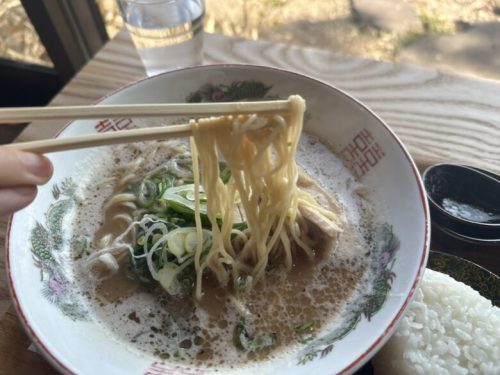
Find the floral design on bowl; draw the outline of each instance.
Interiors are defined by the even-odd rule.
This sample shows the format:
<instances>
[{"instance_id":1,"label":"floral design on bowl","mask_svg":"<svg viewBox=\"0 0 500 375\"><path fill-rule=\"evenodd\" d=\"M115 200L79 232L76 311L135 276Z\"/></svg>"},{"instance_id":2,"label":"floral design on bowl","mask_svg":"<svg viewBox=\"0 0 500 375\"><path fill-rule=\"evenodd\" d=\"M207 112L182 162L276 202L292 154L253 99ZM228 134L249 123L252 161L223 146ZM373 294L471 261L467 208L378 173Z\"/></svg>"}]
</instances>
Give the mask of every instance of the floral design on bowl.
<instances>
[{"instance_id":1,"label":"floral design on bowl","mask_svg":"<svg viewBox=\"0 0 500 375\"><path fill-rule=\"evenodd\" d=\"M212 102L227 102L257 99L263 99L273 86L271 85L267 85L259 81L235 81L228 85L222 84L214 84L208 83L204 85L197 90L193 92L186 97L186 102L189 103Z\"/></svg>"},{"instance_id":2,"label":"floral design on bowl","mask_svg":"<svg viewBox=\"0 0 500 375\"><path fill-rule=\"evenodd\" d=\"M322 359L333 350L333 344L344 337L355 328L363 316L369 321L382 307L387 298L393 280L396 275L392 270L396 253L400 246L400 240L393 234L392 226L386 223L375 229L373 250L371 255L374 260L372 263L372 271L375 276L373 291L361 297L361 301L354 301L357 307L343 325L333 331L326 334L321 338L314 341L303 350L299 356L298 364L304 364L314 359L319 355Z\"/></svg>"},{"instance_id":3,"label":"floral design on bowl","mask_svg":"<svg viewBox=\"0 0 500 375\"><path fill-rule=\"evenodd\" d=\"M59 307L64 314L74 320L87 320L87 311L76 297L78 291L76 286L67 274L65 266L71 258L64 250L66 240L63 229L63 222L66 215L74 206L76 185L71 178L67 178L61 184L60 189L56 183L52 190L55 201L50 206L45 215L45 224L41 224L38 220L30 233L31 249L36 266L40 268L42 287L42 294L52 303ZM78 248L79 240L73 239L71 248Z\"/></svg>"}]
</instances>

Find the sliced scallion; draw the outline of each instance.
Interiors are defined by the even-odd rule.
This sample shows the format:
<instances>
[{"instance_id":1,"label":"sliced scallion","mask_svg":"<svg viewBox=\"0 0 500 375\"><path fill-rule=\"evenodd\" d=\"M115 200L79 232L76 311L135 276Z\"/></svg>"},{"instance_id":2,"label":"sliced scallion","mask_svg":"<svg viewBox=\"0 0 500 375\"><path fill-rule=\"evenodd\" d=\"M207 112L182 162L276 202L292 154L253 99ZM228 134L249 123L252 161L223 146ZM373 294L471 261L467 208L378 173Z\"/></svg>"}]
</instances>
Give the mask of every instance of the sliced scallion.
<instances>
[{"instance_id":1,"label":"sliced scallion","mask_svg":"<svg viewBox=\"0 0 500 375\"><path fill-rule=\"evenodd\" d=\"M139 205L144 208L148 208L154 203L157 196L157 186L153 181L146 179L140 183L137 195L137 201Z\"/></svg>"},{"instance_id":2,"label":"sliced scallion","mask_svg":"<svg viewBox=\"0 0 500 375\"><path fill-rule=\"evenodd\" d=\"M310 319L308 319L299 325L295 327L295 331L300 334L309 333L313 331L314 329L314 320Z\"/></svg>"}]
</instances>

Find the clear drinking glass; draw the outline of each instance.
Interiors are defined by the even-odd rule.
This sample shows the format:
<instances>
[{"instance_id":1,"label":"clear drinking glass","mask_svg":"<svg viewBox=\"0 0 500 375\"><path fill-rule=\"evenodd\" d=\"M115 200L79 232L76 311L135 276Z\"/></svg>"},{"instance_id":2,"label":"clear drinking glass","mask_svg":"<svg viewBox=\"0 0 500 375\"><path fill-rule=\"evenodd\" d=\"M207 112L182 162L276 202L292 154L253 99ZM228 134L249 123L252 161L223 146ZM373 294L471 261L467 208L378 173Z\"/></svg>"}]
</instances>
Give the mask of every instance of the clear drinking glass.
<instances>
[{"instance_id":1,"label":"clear drinking glass","mask_svg":"<svg viewBox=\"0 0 500 375\"><path fill-rule=\"evenodd\" d=\"M203 56L203 20L205 13L204 0L116 0L123 18L148 75L153 75L176 68L187 66L201 65Z\"/></svg>"}]
</instances>

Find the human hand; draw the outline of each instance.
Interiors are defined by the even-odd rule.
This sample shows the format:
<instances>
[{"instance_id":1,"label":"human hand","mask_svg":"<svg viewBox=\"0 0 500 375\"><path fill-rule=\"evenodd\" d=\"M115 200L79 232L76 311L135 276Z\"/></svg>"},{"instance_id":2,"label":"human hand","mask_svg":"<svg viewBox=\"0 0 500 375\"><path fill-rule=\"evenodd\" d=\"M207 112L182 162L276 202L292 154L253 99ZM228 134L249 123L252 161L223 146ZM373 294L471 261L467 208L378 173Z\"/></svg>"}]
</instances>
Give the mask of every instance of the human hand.
<instances>
[{"instance_id":1,"label":"human hand","mask_svg":"<svg viewBox=\"0 0 500 375\"><path fill-rule=\"evenodd\" d=\"M30 204L34 199L37 193L37 185L45 184L50 178L53 172L53 168L51 163L46 157L36 154L17 150L4 147L0 147L0 217L8 215Z\"/></svg>"}]
</instances>

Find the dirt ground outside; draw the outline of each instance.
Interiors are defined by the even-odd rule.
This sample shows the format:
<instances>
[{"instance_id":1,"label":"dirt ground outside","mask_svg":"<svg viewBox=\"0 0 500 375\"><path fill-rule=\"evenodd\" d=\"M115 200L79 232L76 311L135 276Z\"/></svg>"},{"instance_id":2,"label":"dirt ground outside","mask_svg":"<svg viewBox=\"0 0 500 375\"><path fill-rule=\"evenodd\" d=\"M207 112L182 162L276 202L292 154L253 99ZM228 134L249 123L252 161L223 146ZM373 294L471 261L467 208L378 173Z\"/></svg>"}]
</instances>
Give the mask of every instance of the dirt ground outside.
<instances>
[{"instance_id":1,"label":"dirt ground outside","mask_svg":"<svg viewBox=\"0 0 500 375\"><path fill-rule=\"evenodd\" d=\"M496 24L500 22L500 0L386 0L382 2L392 4L403 3L419 20L419 27L411 27L403 33L378 27L359 17L354 6L356 0L205 0L206 6L205 31L257 40L260 39L291 43L380 60L398 60L405 48L416 41L430 36L443 35L455 35L473 24L488 22ZM21 5L19 0L0 0L0 56L12 59L50 66L51 62L38 38ZM124 26L114 0L96 0L104 17L108 34L112 37ZM400 22L407 22L403 17ZM500 34L495 37L500 40Z\"/></svg>"}]
</instances>

